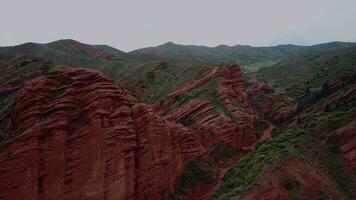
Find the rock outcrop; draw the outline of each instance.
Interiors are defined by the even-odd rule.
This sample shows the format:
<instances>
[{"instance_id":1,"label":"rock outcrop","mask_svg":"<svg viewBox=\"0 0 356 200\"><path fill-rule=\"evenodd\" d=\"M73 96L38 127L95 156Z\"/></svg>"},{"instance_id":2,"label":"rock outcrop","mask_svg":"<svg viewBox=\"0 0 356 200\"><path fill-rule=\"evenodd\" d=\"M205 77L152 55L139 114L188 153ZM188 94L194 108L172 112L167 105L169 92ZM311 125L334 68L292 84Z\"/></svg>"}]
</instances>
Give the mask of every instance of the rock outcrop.
<instances>
[{"instance_id":1,"label":"rock outcrop","mask_svg":"<svg viewBox=\"0 0 356 200\"><path fill-rule=\"evenodd\" d=\"M228 110L233 114L236 121L236 128L239 132L240 138L239 143L240 149L249 151L253 149L257 141L257 138L255 134L255 129L253 125L257 115L252 108L252 103L248 95L247 89L245 88L244 83L245 80L241 72L240 66L235 64L236 65L230 65L226 70L222 70L221 74L222 78L221 83L220 92L222 95L222 99Z\"/></svg>"},{"instance_id":2,"label":"rock outcrop","mask_svg":"<svg viewBox=\"0 0 356 200\"><path fill-rule=\"evenodd\" d=\"M198 88L206 84L216 78L219 74L219 72L218 67L212 67L212 68L209 73L202 78L197 80L192 80L188 82L176 90L166 96L165 99L160 102L157 103L154 107L156 113L161 113L171 108L171 107L177 100L193 90ZM138 83L137 89L139 94L142 93L142 83ZM155 73L157 73L157 70L155 70Z\"/></svg>"},{"instance_id":3,"label":"rock outcrop","mask_svg":"<svg viewBox=\"0 0 356 200\"><path fill-rule=\"evenodd\" d=\"M337 130L333 133L330 135L333 135L339 138L341 144L340 145L340 150L343 155L344 158L347 166L354 170L356 169L356 120L353 120L352 122L345 126Z\"/></svg>"},{"instance_id":4,"label":"rock outcrop","mask_svg":"<svg viewBox=\"0 0 356 200\"><path fill-rule=\"evenodd\" d=\"M190 100L185 104L174 109L166 110L165 113L167 114L166 118L171 121L178 122L190 127L198 132L201 138L202 143L206 148L210 148L219 142L231 143L236 149L243 152L252 150L257 141L253 124L256 116L252 108L251 102L248 96L246 88L243 85L244 80L238 65L231 65L226 69L222 69L217 73L215 68L203 78L194 82L201 84L207 84L207 82L215 79L219 79L219 86L215 94L222 110L218 111L208 97L206 99L201 97ZM183 87L172 94L180 94L177 96L181 97L185 95L187 91L187 87ZM191 90L196 88L196 84L192 84L189 88Z\"/></svg>"},{"instance_id":5,"label":"rock outcrop","mask_svg":"<svg viewBox=\"0 0 356 200\"><path fill-rule=\"evenodd\" d=\"M143 104L138 104L131 94L116 87L114 83L106 78L98 72L76 68L57 72L28 81L20 91L12 113L12 129L15 137L12 142L0 150L0 199L9 200L74 199L120 199L124 200L135 199L160 199L170 195L174 190L176 183L186 164L193 156L203 154L205 150L199 142L196 134L179 124L163 121L153 113L151 108Z\"/></svg>"}]
</instances>

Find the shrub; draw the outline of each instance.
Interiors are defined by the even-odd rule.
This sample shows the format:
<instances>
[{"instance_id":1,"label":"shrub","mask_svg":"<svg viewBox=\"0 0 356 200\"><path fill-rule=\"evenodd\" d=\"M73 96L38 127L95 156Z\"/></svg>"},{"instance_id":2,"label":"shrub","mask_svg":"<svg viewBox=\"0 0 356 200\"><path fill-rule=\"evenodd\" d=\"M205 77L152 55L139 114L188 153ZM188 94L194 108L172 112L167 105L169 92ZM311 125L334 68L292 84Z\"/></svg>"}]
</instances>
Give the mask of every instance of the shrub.
<instances>
[{"instance_id":1,"label":"shrub","mask_svg":"<svg viewBox=\"0 0 356 200\"><path fill-rule=\"evenodd\" d=\"M189 162L185 168L180 178L176 192L175 196L179 196L189 191L193 191L196 190L197 185L200 181L207 182L211 182L215 180L216 178L216 171L212 163L211 162L200 157L197 158Z\"/></svg>"}]
</instances>

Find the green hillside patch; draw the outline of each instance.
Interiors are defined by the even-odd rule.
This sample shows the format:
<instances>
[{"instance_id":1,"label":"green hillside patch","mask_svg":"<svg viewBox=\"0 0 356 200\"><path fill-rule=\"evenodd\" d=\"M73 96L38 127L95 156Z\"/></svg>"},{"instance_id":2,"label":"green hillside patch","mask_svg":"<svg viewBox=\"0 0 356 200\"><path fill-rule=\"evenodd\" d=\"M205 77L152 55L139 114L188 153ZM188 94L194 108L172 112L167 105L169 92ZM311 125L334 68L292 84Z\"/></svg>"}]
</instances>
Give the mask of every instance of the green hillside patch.
<instances>
[{"instance_id":1,"label":"green hillside patch","mask_svg":"<svg viewBox=\"0 0 356 200\"><path fill-rule=\"evenodd\" d=\"M176 190L175 197L178 197L184 194L189 191L195 191L199 182L208 182L206 183L212 182L216 179L216 175L217 173L213 165L210 160L205 160L201 157L197 157L196 159L190 161L186 166L181 176Z\"/></svg>"},{"instance_id":2,"label":"green hillside patch","mask_svg":"<svg viewBox=\"0 0 356 200\"><path fill-rule=\"evenodd\" d=\"M353 175L351 170L345 167L339 151L335 150L339 148L339 142L332 138L327 138L321 133L310 131L305 131L299 128L284 130L280 128L271 137L257 144L256 151L251 152L231 167L224 177L224 182L215 193L212 199L219 200L223 200L236 199L237 196L243 196L256 182L257 178L264 174L267 170L273 167L273 163L283 156L292 154L303 160L310 167L320 170L326 174L331 180L335 181L338 190L343 194L345 199L354 199L355 184L352 179ZM290 182L286 181L285 186L293 196L298 193L298 183Z\"/></svg>"},{"instance_id":3,"label":"green hillside patch","mask_svg":"<svg viewBox=\"0 0 356 200\"><path fill-rule=\"evenodd\" d=\"M209 93L217 90L219 86L219 79L215 79L198 88L191 91L182 97L178 99L176 103L178 107L179 106L184 105L184 104L189 102L192 99L201 97L205 97L209 96Z\"/></svg>"},{"instance_id":4,"label":"green hillside patch","mask_svg":"<svg viewBox=\"0 0 356 200\"><path fill-rule=\"evenodd\" d=\"M131 80L128 86L128 90L135 91L138 82L143 82L143 92L144 90L143 99L144 101L150 103L165 98L169 94L173 92L183 86L188 82L192 80L196 80L201 78L210 70L210 66L205 63L199 62L182 62L178 63L172 62L154 62L145 64L139 68L135 71L130 72L131 76Z\"/></svg>"},{"instance_id":5,"label":"green hillside patch","mask_svg":"<svg viewBox=\"0 0 356 200\"><path fill-rule=\"evenodd\" d=\"M222 186L217 190L212 199L232 199L238 195L244 192L254 183L258 176L262 174L270 165L273 161L285 154L296 154L296 145L299 137L306 133L302 130L294 129L292 130L288 130L286 131L280 130L274 133L273 136L263 141L257 145L256 150L250 153L245 156L239 161L231 167L224 177L224 182Z\"/></svg>"},{"instance_id":6,"label":"green hillside patch","mask_svg":"<svg viewBox=\"0 0 356 200\"><path fill-rule=\"evenodd\" d=\"M217 160L221 160L222 161L226 164L229 159L234 157L238 155L239 154L232 144L224 142L225 141L220 141L216 143L209 152L209 156Z\"/></svg>"},{"instance_id":7,"label":"green hillside patch","mask_svg":"<svg viewBox=\"0 0 356 200\"><path fill-rule=\"evenodd\" d=\"M241 69L243 72L248 73L253 73L263 68L267 68L272 66L278 63L279 62L281 61L277 60L266 60L268 61L254 63L246 66L242 66Z\"/></svg>"},{"instance_id":8,"label":"green hillside patch","mask_svg":"<svg viewBox=\"0 0 356 200\"><path fill-rule=\"evenodd\" d=\"M304 92L306 88L315 88L319 87L324 83L333 80L338 79L355 70L356 62L356 48L346 49L328 52L318 53L296 57L279 62L269 67L258 70L254 75L257 78L276 87L284 88L291 96L298 96Z\"/></svg>"},{"instance_id":9,"label":"green hillside patch","mask_svg":"<svg viewBox=\"0 0 356 200\"><path fill-rule=\"evenodd\" d=\"M218 112L222 112L229 118L234 120L234 116L226 107L224 103L220 98L220 95L217 90L219 86L219 78L217 78L213 80L198 88L191 91L182 97L177 100L176 104L177 106L181 106L187 103L191 100L195 98L208 99L213 106L215 111Z\"/></svg>"},{"instance_id":10,"label":"green hillside patch","mask_svg":"<svg viewBox=\"0 0 356 200\"><path fill-rule=\"evenodd\" d=\"M356 108L352 109L347 111L322 112L315 115L313 117L307 124L308 127L320 127L321 130L326 131L333 131L349 123L354 119L356 118Z\"/></svg>"}]
</instances>

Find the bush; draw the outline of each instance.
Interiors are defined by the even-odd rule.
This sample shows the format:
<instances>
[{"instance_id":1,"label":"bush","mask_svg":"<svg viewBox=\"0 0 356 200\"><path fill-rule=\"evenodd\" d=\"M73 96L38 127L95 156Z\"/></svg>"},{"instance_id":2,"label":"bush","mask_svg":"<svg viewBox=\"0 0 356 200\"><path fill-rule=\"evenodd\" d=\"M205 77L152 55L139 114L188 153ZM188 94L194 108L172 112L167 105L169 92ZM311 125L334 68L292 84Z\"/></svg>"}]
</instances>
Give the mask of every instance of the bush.
<instances>
[{"instance_id":1,"label":"bush","mask_svg":"<svg viewBox=\"0 0 356 200\"><path fill-rule=\"evenodd\" d=\"M212 163L200 157L197 158L189 162L185 168L182 175L181 175L176 192L175 196L179 196L189 191L193 191L197 189L197 185L200 181L207 182L211 182L215 180L216 178L216 171Z\"/></svg>"},{"instance_id":2,"label":"bush","mask_svg":"<svg viewBox=\"0 0 356 200\"><path fill-rule=\"evenodd\" d=\"M150 71L146 73L146 78L150 79L151 80L155 78L155 72L154 71Z\"/></svg>"}]
</instances>

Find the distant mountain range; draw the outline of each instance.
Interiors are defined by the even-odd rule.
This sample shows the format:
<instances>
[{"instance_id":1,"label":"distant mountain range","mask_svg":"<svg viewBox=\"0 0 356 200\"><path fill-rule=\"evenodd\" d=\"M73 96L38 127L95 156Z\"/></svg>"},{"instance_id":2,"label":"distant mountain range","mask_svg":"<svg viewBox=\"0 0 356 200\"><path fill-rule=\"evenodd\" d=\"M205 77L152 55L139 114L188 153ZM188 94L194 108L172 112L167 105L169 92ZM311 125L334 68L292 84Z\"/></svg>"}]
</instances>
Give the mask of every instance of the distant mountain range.
<instances>
[{"instance_id":1,"label":"distant mountain range","mask_svg":"<svg viewBox=\"0 0 356 200\"><path fill-rule=\"evenodd\" d=\"M243 66L250 65L259 62L263 62L269 60L277 60L313 53L356 47L356 43L338 42L334 42L309 46L285 45L281 45L270 47L254 47L246 45L237 45L233 46L221 45L214 47L187 45L180 45L169 42L159 46L140 49L134 51L128 52L133 58L140 60L162 59L171 60L181 60L196 59L214 63L238 63Z\"/></svg>"},{"instance_id":2,"label":"distant mountain range","mask_svg":"<svg viewBox=\"0 0 356 200\"><path fill-rule=\"evenodd\" d=\"M45 44L27 43L21 45L9 47L0 47L0 56L11 54L28 54L34 56L40 56L52 58L54 57L64 64L75 64L79 62L85 62L85 60L77 61L84 57L88 59L113 59L117 61L127 61L125 63L155 61L160 60L171 61L192 60L216 64L238 63L246 68L257 63L269 61L281 60L293 57L314 53L319 53L356 47L356 43L346 42L333 42L309 46L287 45L282 45L267 47L254 47L246 45L237 45L233 46L221 45L215 47L211 47L190 45L181 45L170 42L154 47L143 48L128 52L127 53L106 45L90 45L81 43L74 40L66 39ZM66 57L65 61L62 57ZM88 65L92 65L89 61Z\"/></svg>"}]
</instances>

